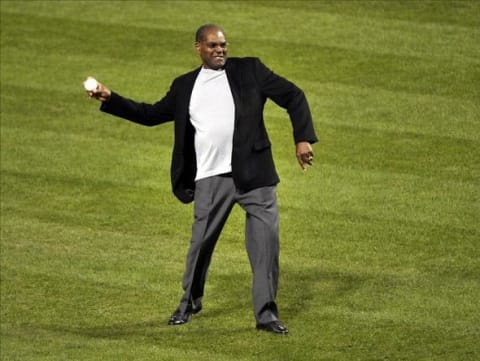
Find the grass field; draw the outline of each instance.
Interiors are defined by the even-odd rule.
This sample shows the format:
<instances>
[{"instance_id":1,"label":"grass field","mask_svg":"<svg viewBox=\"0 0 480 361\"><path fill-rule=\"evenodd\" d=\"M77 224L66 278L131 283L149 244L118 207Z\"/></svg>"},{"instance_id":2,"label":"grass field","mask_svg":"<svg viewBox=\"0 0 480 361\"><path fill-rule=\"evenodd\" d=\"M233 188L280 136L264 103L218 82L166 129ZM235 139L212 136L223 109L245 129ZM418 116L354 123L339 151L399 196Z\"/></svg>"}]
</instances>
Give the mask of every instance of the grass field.
<instances>
[{"instance_id":1,"label":"grass field","mask_svg":"<svg viewBox=\"0 0 480 361\"><path fill-rule=\"evenodd\" d=\"M480 359L480 1L15 1L1 0L1 360L140 360L217 361L262 360L423 360L456 361ZM268 102L266 116L281 182L278 189L281 212L281 277L278 301L282 318L292 333L286 338L255 331L250 292L251 274L243 242L244 214L236 208L222 234L211 266L203 310L186 326L172 327L165 324L181 295L181 279L190 232L192 208L178 203L170 192L169 173L173 126L146 128L98 112L98 103L86 98L81 83L90 74L125 96L152 103L167 91L172 79L200 64L193 50L193 34L199 24L216 21L226 29L232 56L259 56L273 70L299 84L309 99L321 143L315 145L316 164L304 174L296 163L290 125L285 112Z\"/></svg>"}]
</instances>

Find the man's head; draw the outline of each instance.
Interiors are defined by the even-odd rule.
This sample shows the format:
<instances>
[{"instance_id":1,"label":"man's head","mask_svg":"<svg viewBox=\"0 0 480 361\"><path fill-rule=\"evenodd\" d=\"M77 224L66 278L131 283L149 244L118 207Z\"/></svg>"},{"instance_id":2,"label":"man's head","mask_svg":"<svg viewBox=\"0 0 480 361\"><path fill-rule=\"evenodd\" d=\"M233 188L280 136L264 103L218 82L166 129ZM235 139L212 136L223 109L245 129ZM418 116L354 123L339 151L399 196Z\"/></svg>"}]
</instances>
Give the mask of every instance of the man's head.
<instances>
[{"instance_id":1,"label":"man's head","mask_svg":"<svg viewBox=\"0 0 480 361\"><path fill-rule=\"evenodd\" d=\"M196 33L195 45L196 51L199 55L205 68L217 70L223 68L226 62L227 56L227 44L224 33L222 28L214 24L208 24L200 26Z\"/></svg>"}]
</instances>

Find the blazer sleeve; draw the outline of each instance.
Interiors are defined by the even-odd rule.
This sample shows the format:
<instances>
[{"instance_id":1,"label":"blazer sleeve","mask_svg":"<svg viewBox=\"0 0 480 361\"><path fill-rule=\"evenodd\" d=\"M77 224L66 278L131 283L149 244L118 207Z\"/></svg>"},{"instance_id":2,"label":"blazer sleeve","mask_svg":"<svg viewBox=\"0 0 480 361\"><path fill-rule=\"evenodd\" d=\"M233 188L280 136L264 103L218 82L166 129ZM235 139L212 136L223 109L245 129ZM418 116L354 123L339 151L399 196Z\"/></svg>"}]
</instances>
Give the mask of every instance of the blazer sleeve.
<instances>
[{"instance_id":1,"label":"blazer sleeve","mask_svg":"<svg viewBox=\"0 0 480 361\"><path fill-rule=\"evenodd\" d=\"M110 98L107 102L102 103L100 110L109 114L120 117L139 124L147 126L154 126L174 119L175 103L175 93L173 83L171 88L163 98L154 104L139 102L126 98L113 91Z\"/></svg>"},{"instance_id":2,"label":"blazer sleeve","mask_svg":"<svg viewBox=\"0 0 480 361\"><path fill-rule=\"evenodd\" d=\"M311 114L308 102L303 91L290 81L276 74L264 65L259 59L255 59L255 71L257 80L262 94L273 101L278 105L286 109L289 115L293 128L293 135L295 143L306 141L313 144L318 141L314 128Z\"/></svg>"}]
</instances>

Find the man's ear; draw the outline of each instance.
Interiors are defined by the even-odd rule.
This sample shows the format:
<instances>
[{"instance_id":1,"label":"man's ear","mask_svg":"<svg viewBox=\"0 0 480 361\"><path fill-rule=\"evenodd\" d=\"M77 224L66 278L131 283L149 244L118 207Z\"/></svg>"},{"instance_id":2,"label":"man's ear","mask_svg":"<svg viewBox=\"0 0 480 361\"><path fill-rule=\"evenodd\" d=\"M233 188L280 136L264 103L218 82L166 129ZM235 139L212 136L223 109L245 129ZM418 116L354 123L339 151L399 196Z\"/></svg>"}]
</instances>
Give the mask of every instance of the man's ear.
<instances>
[{"instance_id":1,"label":"man's ear","mask_svg":"<svg viewBox=\"0 0 480 361\"><path fill-rule=\"evenodd\" d=\"M200 42L195 42L195 49L197 54L200 54L200 46L201 46Z\"/></svg>"}]
</instances>

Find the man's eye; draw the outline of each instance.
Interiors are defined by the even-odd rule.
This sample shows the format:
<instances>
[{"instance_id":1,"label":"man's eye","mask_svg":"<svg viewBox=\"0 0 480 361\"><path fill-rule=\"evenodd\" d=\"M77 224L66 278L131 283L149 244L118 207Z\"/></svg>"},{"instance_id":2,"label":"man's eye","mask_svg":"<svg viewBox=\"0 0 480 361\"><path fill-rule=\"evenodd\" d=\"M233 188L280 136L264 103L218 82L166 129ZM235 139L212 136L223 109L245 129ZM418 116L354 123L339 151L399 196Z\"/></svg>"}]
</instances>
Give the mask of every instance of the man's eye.
<instances>
[{"instance_id":1,"label":"man's eye","mask_svg":"<svg viewBox=\"0 0 480 361\"><path fill-rule=\"evenodd\" d=\"M208 47L213 49L219 46L224 49L225 48L226 48L228 44L225 42L221 43L217 43L211 42L213 43L208 43L207 45Z\"/></svg>"}]
</instances>

